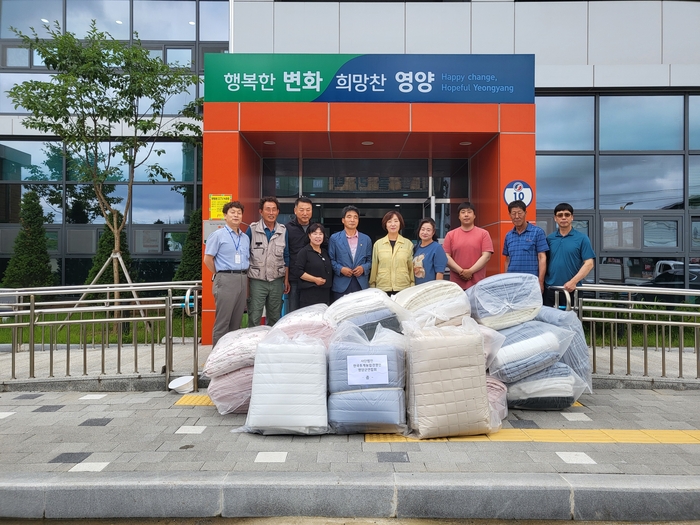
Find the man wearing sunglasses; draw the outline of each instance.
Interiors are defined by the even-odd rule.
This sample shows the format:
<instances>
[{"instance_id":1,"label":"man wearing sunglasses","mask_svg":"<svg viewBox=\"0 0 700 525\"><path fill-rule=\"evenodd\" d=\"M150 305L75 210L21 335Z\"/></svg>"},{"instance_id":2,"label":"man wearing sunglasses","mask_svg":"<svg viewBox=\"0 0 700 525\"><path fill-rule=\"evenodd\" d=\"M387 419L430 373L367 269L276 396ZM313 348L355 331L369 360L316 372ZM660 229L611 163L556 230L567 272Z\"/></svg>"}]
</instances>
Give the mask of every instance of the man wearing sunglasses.
<instances>
[{"instance_id":1,"label":"man wearing sunglasses","mask_svg":"<svg viewBox=\"0 0 700 525\"><path fill-rule=\"evenodd\" d=\"M573 228L574 212L573 207L567 203L559 203L554 210L554 217L559 229L548 236L547 241L550 247L549 260L545 281L545 289L543 301L546 306L554 306L555 292L551 287L556 286L561 286L569 292L573 292L587 274L593 269L595 256L589 238ZM563 302L560 296L560 304Z\"/></svg>"}]
</instances>

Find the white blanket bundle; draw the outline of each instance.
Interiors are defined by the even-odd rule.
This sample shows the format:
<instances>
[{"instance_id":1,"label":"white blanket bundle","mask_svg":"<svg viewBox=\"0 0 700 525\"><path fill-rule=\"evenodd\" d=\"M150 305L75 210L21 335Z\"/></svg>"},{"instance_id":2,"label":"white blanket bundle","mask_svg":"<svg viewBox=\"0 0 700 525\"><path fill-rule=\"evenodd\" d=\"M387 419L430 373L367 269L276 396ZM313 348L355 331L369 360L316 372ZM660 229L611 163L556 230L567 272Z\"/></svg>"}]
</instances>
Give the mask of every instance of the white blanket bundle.
<instances>
[{"instance_id":1,"label":"white blanket bundle","mask_svg":"<svg viewBox=\"0 0 700 525\"><path fill-rule=\"evenodd\" d=\"M253 367L247 367L222 375L211 378L210 383L207 389L207 393L216 406L219 413L223 415L231 413L244 414L248 411L251 395L253 376Z\"/></svg>"},{"instance_id":2,"label":"white blanket bundle","mask_svg":"<svg viewBox=\"0 0 700 525\"><path fill-rule=\"evenodd\" d=\"M242 368L252 366L254 362L258 343L267 336L271 329L269 326L245 328L230 332L221 337L207 358L202 372L211 379Z\"/></svg>"},{"instance_id":3,"label":"white blanket bundle","mask_svg":"<svg viewBox=\"0 0 700 525\"><path fill-rule=\"evenodd\" d=\"M334 333L333 326L325 319L324 315L328 307L326 304L317 304L296 310L284 316L276 323L272 329L274 331L282 331L290 338L303 334L309 337L322 340L327 347Z\"/></svg>"},{"instance_id":4,"label":"white blanket bundle","mask_svg":"<svg viewBox=\"0 0 700 525\"><path fill-rule=\"evenodd\" d=\"M259 344L255 362L251 398L246 425L240 431L256 432L264 434L319 434L328 432L327 401L326 349L322 341L303 335L290 339L280 330Z\"/></svg>"},{"instance_id":5,"label":"white blanket bundle","mask_svg":"<svg viewBox=\"0 0 700 525\"><path fill-rule=\"evenodd\" d=\"M431 322L437 326L446 324L460 326L462 317L470 315L471 308L466 294L459 285L450 281L439 280L441 281L431 281L404 289L394 296L394 301L407 310L413 313L415 319L421 326Z\"/></svg>"},{"instance_id":6,"label":"white blanket bundle","mask_svg":"<svg viewBox=\"0 0 700 525\"><path fill-rule=\"evenodd\" d=\"M466 291L471 304L471 315L480 323L494 329L499 330L526 322L535 318L542 306L542 296L540 291L538 278L533 275L520 273L507 273L490 276L480 281Z\"/></svg>"},{"instance_id":7,"label":"white blanket bundle","mask_svg":"<svg viewBox=\"0 0 700 525\"><path fill-rule=\"evenodd\" d=\"M408 396L407 405L409 426L418 438L445 437L450 436L484 434L492 432L491 416L487 393L482 337L474 326L423 327L410 333L408 357Z\"/></svg>"}]
</instances>

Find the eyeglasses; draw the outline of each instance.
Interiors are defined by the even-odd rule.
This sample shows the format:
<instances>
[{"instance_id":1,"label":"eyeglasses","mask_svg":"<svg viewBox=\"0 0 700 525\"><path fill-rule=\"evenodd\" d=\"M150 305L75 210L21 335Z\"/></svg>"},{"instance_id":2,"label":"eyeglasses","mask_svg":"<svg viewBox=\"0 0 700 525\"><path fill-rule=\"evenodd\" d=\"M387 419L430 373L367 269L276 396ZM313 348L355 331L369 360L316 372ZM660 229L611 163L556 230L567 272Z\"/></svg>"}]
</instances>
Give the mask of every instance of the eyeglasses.
<instances>
[{"instance_id":1,"label":"eyeglasses","mask_svg":"<svg viewBox=\"0 0 700 525\"><path fill-rule=\"evenodd\" d=\"M558 218L567 218L572 216L572 213L568 212L560 212L555 215Z\"/></svg>"},{"instance_id":2,"label":"eyeglasses","mask_svg":"<svg viewBox=\"0 0 700 525\"><path fill-rule=\"evenodd\" d=\"M510 212L510 216L513 217L520 217L525 216L525 212L521 211L515 211L515 210Z\"/></svg>"}]
</instances>

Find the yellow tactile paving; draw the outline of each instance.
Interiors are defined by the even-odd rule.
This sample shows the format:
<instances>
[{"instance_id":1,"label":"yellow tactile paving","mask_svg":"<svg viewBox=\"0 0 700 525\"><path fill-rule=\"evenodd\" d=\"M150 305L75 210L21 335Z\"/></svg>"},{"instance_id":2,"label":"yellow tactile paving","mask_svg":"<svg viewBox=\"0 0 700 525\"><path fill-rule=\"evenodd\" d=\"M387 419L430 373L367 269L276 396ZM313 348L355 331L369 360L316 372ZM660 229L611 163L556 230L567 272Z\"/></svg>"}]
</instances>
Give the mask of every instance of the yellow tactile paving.
<instances>
[{"instance_id":1,"label":"yellow tactile paving","mask_svg":"<svg viewBox=\"0 0 700 525\"><path fill-rule=\"evenodd\" d=\"M597 429L564 429L561 431L575 442L580 443L614 443L617 441L609 435Z\"/></svg>"},{"instance_id":2,"label":"yellow tactile paving","mask_svg":"<svg viewBox=\"0 0 700 525\"><path fill-rule=\"evenodd\" d=\"M614 442L621 443L635 444L636 443L659 443L659 441L648 435L636 430L602 429L601 431L612 438Z\"/></svg>"},{"instance_id":3,"label":"yellow tactile paving","mask_svg":"<svg viewBox=\"0 0 700 525\"><path fill-rule=\"evenodd\" d=\"M680 444L700 444L700 440L695 438L684 431L672 430L642 430L640 431L652 437L661 443L671 444L669 443Z\"/></svg>"},{"instance_id":4,"label":"yellow tactile paving","mask_svg":"<svg viewBox=\"0 0 700 525\"><path fill-rule=\"evenodd\" d=\"M523 429L522 432L531 439L529 439L530 441L539 442L570 442L574 441L571 437L566 435L562 430L554 429Z\"/></svg>"},{"instance_id":5,"label":"yellow tactile paving","mask_svg":"<svg viewBox=\"0 0 700 525\"><path fill-rule=\"evenodd\" d=\"M490 441L532 441L521 429L503 429L498 432L488 435Z\"/></svg>"},{"instance_id":6,"label":"yellow tactile paving","mask_svg":"<svg viewBox=\"0 0 700 525\"><path fill-rule=\"evenodd\" d=\"M442 442L446 441L465 442L473 441L512 442L538 442L557 443L561 442L586 443L633 444L700 444L700 430L627 430L605 429L504 429L494 434L475 436L464 436L423 440L392 434L365 434L365 442Z\"/></svg>"},{"instance_id":7,"label":"yellow tactile paving","mask_svg":"<svg viewBox=\"0 0 700 525\"><path fill-rule=\"evenodd\" d=\"M214 404L211 400L208 395L204 394L184 394L174 405L185 406L214 406Z\"/></svg>"}]
</instances>

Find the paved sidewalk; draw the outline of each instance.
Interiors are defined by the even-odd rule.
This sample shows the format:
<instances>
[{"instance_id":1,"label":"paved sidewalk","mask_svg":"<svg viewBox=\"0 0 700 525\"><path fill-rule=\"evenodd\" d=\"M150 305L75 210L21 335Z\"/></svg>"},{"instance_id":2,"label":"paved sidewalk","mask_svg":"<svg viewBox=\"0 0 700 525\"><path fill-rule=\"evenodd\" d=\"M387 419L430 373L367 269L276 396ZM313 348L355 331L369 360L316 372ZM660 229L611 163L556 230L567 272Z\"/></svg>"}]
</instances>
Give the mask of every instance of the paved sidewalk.
<instances>
[{"instance_id":1,"label":"paved sidewalk","mask_svg":"<svg viewBox=\"0 0 700 525\"><path fill-rule=\"evenodd\" d=\"M245 416L221 416L203 395L183 399L179 394L161 392L4 392L0 396L0 517L45 518L88 518L248 516L329 516L613 520L688 520L700 518L700 390L599 390L580 399L581 405L561 412L511 411L500 432L489 437L419 441L372 435L266 436L229 432L244 423Z\"/></svg>"}]
</instances>

